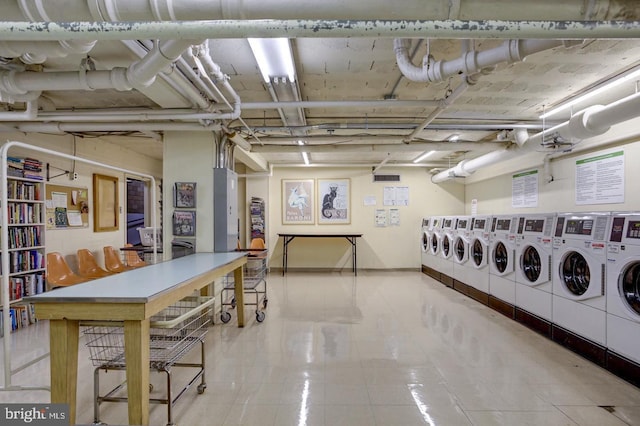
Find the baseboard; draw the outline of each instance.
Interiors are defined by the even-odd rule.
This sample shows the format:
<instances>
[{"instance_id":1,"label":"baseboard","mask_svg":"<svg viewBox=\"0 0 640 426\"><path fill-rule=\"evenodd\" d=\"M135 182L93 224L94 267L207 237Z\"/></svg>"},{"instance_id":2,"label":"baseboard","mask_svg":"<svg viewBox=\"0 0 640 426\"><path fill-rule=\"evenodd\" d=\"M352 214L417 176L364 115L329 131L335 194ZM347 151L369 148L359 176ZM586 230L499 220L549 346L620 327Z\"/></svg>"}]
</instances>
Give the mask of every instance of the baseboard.
<instances>
[{"instance_id":1,"label":"baseboard","mask_svg":"<svg viewBox=\"0 0 640 426\"><path fill-rule=\"evenodd\" d=\"M488 306L494 310L498 312L511 319L515 319L515 306L509 303L495 297L496 296L488 295Z\"/></svg>"},{"instance_id":2,"label":"baseboard","mask_svg":"<svg viewBox=\"0 0 640 426\"><path fill-rule=\"evenodd\" d=\"M606 367L609 371L632 384L640 388L640 365L622 356L608 350L607 349L606 362Z\"/></svg>"},{"instance_id":3,"label":"baseboard","mask_svg":"<svg viewBox=\"0 0 640 426\"><path fill-rule=\"evenodd\" d=\"M531 329L545 336L546 337L551 338L551 322L548 321L517 307L515 309L515 320L521 323Z\"/></svg>"},{"instance_id":4,"label":"baseboard","mask_svg":"<svg viewBox=\"0 0 640 426\"><path fill-rule=\"evenodd\" d=\"M554 324L552 326L552 334L551 339L555 342L565 347L600 366L604 367L606 364L606 348Z\"/></svg>"}]
</instances>

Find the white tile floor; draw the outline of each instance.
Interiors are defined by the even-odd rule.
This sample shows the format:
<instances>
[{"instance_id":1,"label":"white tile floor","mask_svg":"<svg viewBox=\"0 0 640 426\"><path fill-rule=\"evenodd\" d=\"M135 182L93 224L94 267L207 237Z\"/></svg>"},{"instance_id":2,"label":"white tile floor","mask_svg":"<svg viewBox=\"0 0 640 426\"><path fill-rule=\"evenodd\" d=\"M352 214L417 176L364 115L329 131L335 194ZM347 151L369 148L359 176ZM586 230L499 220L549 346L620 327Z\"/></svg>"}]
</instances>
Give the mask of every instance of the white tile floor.
<instances>
[{"instance_id":1,"label":"white tile floor","mask_svg":"<svg viewBox=\"0 0 640 426\"><path fill-rule=\"evenodd\" d=\"M333 425L554 425L640 425L640 390L519 324L417 272L362 272L356 278L349 274L290 273L284 278L276 274L269 275L269 303L265 321L259 325L251 314L246 328L238 329L234 322L212 326L207 338L207 390L200 396L192 389L176 404L174 413L177 425ZM88 424L93 422L92 393L92 369L85 347L81 348L77 423ZM48 339L45 323L13 335L16 350L26 354L28 345L41 346L27 355L41 352ZM47 384L49 371L47 360L14 377L14 383ZM125 404L103 404L101 420L112 425L127 423ZM0 392L0 402L48 401L48 392L34 391L26 392ZM166 424L166 405L152 405L151 425ZM164 377L153 374L154 396L163 388ZM105 381L117 382L120 373L109 371ZM175 369L174 383L187 376Z\"/></svg>"}]
</instances>

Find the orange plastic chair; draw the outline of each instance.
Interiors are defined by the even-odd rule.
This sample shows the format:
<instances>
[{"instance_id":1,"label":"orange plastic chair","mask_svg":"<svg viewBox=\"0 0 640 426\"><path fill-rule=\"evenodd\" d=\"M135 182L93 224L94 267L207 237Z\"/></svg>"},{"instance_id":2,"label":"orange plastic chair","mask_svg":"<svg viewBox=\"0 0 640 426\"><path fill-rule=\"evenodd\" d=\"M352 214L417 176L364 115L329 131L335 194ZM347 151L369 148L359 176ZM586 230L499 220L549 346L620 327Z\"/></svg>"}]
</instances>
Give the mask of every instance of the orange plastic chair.
<instances>
[{"instance_id":1,"label":"orange plastic chair","mask_svg":"<svg viewBox=\"0 0 640 426\"><path fill-rule=\"evenodd\" d=\"M110 272L119 273L131 270L136 268L125 265L121 260L119 255L113 246L107 246L103 247L105 267Z\"/></svg>"},{"instance_id":2,"label":"orange plastic chair","mask_svg":"<svg viewBox=\"0 0 640 426\"><path fill-rule=\"evenodd\" d=\"M141 260L136 251L125 251L125 253L126 265L130 267L136 268L146 266L147 264L145 261ZM126 246L124 247L133 247L133 245L129 243L128 243L124 245Z\"/></svg>"},{"instance_id":3,"label":"orange plastic chair","mask_svg":"<svg viewBox=\"0 0 640 426\"><path fill-rule=\"evenodd\" d=\"M263 250L266 248L264 240L261 238L253 238L250 243L250 249L253 250Z\"/></svg>"},{"instance_id":4,"label":"orange plastic chair","mask_svg":"<svg viewBox=\"0 0 640 426\"><path fill-rule=\"evenodd\" d=\"M46 275L47 282L51 289L79 284L88 281L88 279L79 276L73 272L59 252L47 253L47 277Z\"/></svg>"},{"instance_id":5,"label":"orange plastic chair","mask_svg":"<svg viewBox=\"0 0 640 426\"><path fill-rule=\"evenodd\" d=\"M79 271L79 275L86 278L93 279L105 277L113 275L113 273L105 270L100 267L97 263L92 253L87 249L78 249L77 252L78 267Z\"/></svg>"}]
</instances>

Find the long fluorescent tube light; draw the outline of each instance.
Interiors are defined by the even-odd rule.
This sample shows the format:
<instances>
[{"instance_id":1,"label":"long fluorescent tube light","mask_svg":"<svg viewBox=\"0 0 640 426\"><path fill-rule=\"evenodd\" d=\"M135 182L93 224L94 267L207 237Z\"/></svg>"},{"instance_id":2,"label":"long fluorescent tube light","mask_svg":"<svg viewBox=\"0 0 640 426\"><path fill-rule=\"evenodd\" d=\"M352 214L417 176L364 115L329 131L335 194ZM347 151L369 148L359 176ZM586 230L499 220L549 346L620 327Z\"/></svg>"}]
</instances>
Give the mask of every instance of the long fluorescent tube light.
<instances>
[{"instance_id":1,"label":"long fluorescent tube light","mask_svg":"<svg viewBox=\"0 0 640 426\"><path fill-rule=\"evenodd\" d=\"M305 165L310 165L309 157L307 152L303 151L302 154L302 155ZM298 145L302 146L305 144L304 141L300 140L297 141Z\"/></svg>"},{"instance_id":2,"label":"long fluorescent tube light","mask_svg":"<svg viewBox=\"0 0 640 426\"><path fill-rule=\"evenodd\" d=\"M258 64L260 71L265 82L269 83L272 78L282 78L287 77L291 83L295 80L295 70L290 42L288 38L269 38L265 39L249 38L248 41Z\"/></svg>"},{"instance_id":3,"label":"long fluorescent tube light","mask_svg":"<svg viewBox=\"0 0 640 426\"><path fill-rule=\"evenodd\" d=\"M611 81L595 89L575 98L568 102L546 112L539 117L541 119L547 118L567 109L578 103L582 102L613 88L625 82L635 79L640 78L640 68Z\"/></svg>"},{"instance_id":4,"label":"long fluorescent tube light","mask_svg":"<svg viewBox=\"0 0 640 426\"><path fill-rule=\"evenodd\" d=\"M422 161L430 156L436 152L432 150L424 153L415 159L414 158L413 163L418 163Z\"/></svg>"}]
</instances>

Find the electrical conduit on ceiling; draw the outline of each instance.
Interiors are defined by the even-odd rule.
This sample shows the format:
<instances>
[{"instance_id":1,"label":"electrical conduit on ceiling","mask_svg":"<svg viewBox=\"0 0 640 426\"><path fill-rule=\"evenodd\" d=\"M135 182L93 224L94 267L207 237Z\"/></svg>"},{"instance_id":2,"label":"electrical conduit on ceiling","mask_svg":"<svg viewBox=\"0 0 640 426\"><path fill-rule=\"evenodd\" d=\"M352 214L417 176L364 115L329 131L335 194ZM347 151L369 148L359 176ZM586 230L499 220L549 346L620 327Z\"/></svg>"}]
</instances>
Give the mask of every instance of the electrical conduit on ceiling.
<instances>
[{"instance_id":1,"label":"electrical conduit on ceiling","mask_svg":"<svg viewBox=\"0 0 640 426\"><path fill-rule=\"evenodd\" d=\"M478 169L496 164L530 152L543 146L548 139L558 138L571 142L576 142L606 133L611 126L640 116L640 92L604 106L600 105L591 106L575 114L566 122L534 135L519 143L520 148L511 147L484 155L471 160L464 160L453 167L436 174L431 179L433 183L440 183L456 177L465 177L470 175Z\"/></svg>"}]
</instances>

